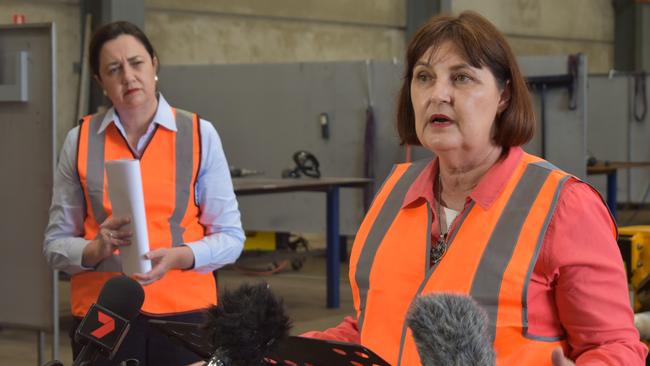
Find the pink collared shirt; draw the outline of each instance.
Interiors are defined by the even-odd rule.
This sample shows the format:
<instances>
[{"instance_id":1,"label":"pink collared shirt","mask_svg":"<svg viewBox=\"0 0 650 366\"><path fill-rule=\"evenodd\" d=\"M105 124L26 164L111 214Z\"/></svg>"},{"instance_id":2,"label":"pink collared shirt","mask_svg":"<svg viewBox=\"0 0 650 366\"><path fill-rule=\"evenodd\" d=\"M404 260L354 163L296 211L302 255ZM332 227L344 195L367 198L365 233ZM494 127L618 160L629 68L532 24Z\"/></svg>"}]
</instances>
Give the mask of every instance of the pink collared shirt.
<instances>
[{"instance_id":1,"label":"pink collared shirt","mask_svg":"<svg viewBox=\"0 0 650 366\"><path fill-rule=\"evenodd\" d=\"M553 337L565 336L570 348L568 356L579 365L645 365L647 347L639 341L639 335L634 326L633 313L630 303L624 264L615 238L612 234L610 215L601 198L586 184L572 177L565 183L546 233L539 256L530 280L527 296L528 314L528 329L530 334ZM483 207L489 207L501 192L523 154L523 150L517 147L510 149L506 156L490 169L471 193L465 207L470 200ZM431 207L435 207L433 184L438 169L436 159L428 165L412 185L405 197L403 206L419 199L427 200ZM322 332L309 332L304 336L360 343L356 321L348 317L338 326ZM439 230L437 214L433 211L432 236L437 239ZM454 222L450 230L456 230Z\"/></svg>"}]
</instances>

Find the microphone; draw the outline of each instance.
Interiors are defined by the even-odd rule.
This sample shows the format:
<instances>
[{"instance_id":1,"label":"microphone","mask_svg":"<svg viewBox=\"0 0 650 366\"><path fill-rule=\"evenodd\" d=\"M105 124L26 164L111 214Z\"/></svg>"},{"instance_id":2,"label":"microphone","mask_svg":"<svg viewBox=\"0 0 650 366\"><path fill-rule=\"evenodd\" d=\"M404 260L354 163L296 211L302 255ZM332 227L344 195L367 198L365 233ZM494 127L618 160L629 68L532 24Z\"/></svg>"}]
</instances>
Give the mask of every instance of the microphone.
<instances>
[{"instance_id":1,"label":"microphone","mask_svg":"<svg viewBox=\"0 0 650 366\"><path fill-rule=\"evenodd\" d=\"M208 309L208 319L203 326L211 338L214 351L210 359L205 365L212 366L257 366L265 365L264 358L276 350L279 342L287 338L291 327L291 322L284 309L283 301L274 295L267 284L261 283L256 285L243 284L234 291L223 291L217 305Z\"/></svg>"},{"instance_id":2,"label":"microphone","mask_svg":"<svg viewBox=\"0 0 650 366\"><path fill-rule=\"evenodd\" d=\"M470 296L445 293L438 293L417 297L411 305L406 317L407 324L411 329L421 361L423 366L446 365L460 365L495 366L495 353L487 331L488 318L486 313Z\"/></svg>"},{"instance_id":3,"label":"microphone","mask_svg":"<svg viewBox=\"0 0 650 366\"><path fill-rule=\"evenodd\" d=\"M110 360L114 357L129 329L129 323L138 315L144 301L144 290L140 284L127 276L122 275L110 278L102 288L96 303L91 306L75 333L75 338L86 342L81 351L74 361L73 366L92 365L100 353Z\"/></svg>"}]
</instances>

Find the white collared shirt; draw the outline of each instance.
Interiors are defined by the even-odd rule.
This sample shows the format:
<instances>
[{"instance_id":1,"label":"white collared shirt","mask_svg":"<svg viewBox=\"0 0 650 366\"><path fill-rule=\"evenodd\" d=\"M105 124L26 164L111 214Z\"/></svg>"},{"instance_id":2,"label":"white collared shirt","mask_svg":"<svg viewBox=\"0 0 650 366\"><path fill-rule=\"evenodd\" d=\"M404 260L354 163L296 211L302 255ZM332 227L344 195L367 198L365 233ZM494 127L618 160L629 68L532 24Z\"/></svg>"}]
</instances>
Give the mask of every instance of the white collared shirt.
<instances>
[{"instance_id":1,"label":"white collared shirt","mask_svg":"<svg viewBox=\"0 0 650 366\"><path fill-rule=\"evenodd\" d=\"M208 272L234 262L241 254L245 237L241 224L237 201L234 193L228 165L218 133L210 122L200 119L201 159L195 194L201 213L198 221L206 228L206 235L203 239L185 244L193 250L195 263L194 271ZM49 213L49 222L45 233L44 254L52 267L72 274L91 269L81 266L83 249L90 241L83 238L83 226L85 215L85 201L77 170L77 150L79 131L79 125L69 131L61 151L54 179L52 204ZM152 122L135 147L130 147L139 157L152 137L157 125L176 132L176 124L171 107L160 93L158 106ZM113 122L126 140L126 133L117 113L114 108L109 108L97 132L101 133Z\"/></svg>"}]
</instances>

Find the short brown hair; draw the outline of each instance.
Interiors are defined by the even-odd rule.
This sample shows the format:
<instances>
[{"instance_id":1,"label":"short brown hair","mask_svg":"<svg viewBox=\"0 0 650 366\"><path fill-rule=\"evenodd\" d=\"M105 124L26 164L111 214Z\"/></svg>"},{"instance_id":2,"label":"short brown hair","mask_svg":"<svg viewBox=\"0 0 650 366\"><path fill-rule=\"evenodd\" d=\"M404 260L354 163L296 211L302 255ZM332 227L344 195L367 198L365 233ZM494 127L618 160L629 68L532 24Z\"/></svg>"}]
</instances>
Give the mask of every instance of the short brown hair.
<instances>
[{"instance_id":1,"label":"short brown hair","mask_svg":"<svg viewBox=\"0 0 650 366\"><path fill-rule=\"evenodd\" d=\"M141 29L134 24L126 21L118 21L106 24L98 28L91 39L89 47L89 62L92 74L101 79L99 72L99 59L101 50L105 43L117 38L122 35L129 35L135 37L144 47L152 60L156 57L156 53L151 43L148 38Z\"/></svg>"},{"instance_id":2,"label":"short brown hair","mask_svg":"<svg viewBox=\"0 0 650 366\"><path fill-rule=\"evenodd\" d=\"M533 137L535 126L535 117L529 92L511 49L502 34L486 19L477 13L466 10L457 17L449 16L435 16L420 28L411 40L407 48L404 77L398 99L397 118L397 127L401 144L421 145L415 130L415 119L410 92L410 87L416 62L431 48L435 51L446 41L450 41L470 65L477 68L487 67L494 76L500 88L510 87L510 97L508 106L496 119L493 139L496 144L503 147L519 146L525 144Z\"/></svg>"}]
</instances>

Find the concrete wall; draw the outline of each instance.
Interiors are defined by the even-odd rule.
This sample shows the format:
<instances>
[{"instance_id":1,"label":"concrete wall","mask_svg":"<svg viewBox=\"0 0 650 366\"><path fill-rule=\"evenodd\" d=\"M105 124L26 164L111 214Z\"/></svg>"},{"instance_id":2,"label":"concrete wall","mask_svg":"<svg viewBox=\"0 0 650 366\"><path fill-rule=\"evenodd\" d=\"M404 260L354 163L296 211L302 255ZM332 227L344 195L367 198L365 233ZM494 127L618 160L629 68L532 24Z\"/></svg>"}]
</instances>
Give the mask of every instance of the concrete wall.
<instances>
[{"instance_id":1,"label":"concrete wall","mask_svg":"<svg viewBox=\"0 0 650 366\"><path fill-rule=\"evenodd\" d=\"M167 64L258 63L362 60L367 59L388 60L401 56L404 45L405 5L404 0L276 0L272 1L242 0L181 1L175 0L145 0L145 30L158 52L163 66ZM58 143L60 147L67 131L76 123L76 107L79 75L73 68L80 58L80 16L78 0L1 0L0 5L0 24L12 22L12 15L16 13L25 14L27 22L57 22L58 116Z\"/></svg>"},{"instance_id":2,"label":"concrete wall","mask_svg":"<svg viewBox=\"0 0 650 366\"><path fill-rule=\"evenodd\" d=\"M387 60L401 56L404 45L405 2L401 0L283 0L267 1L245 0L180 1L176 0L146 0L145 5L145 31L158 51L162 64L261 63L284 62L360 60L368 59ZM66 133L76 122L76 105L79 75L74 69L74 64L80 62L80 17L78 0L3 0L0 4L0 24L12 22L12 14L24 13L28 22L57 22L57 40L58 142L62 143Z\"/></svg>"},{"instance_id":3,"label":"concrete wall","mask_svg":"<svg viewBox=\"0 0 650 366\"><path fill-rule=\"evenodd\" d=\"M239 1L219 0L207 2L181 2L174 0L146 0L145 28L158 50L163 64L250 63L264 62L269 63L305 61L338 61L372 59L386 60L401 56L404 45L405 5L403 0L286 0L266 1L244 0Z\"/></svg>"},{"instance_id":4,"label":"concrete wall","mask_svg":"<svg viewBox=\"0 0 650 366\"><path fill-rule=\"evenodd\" d=\"M250 63L348 61L368 59L385 60L403 57L406 0L276 0L272 1L242 0L181 1L177 0L145 0L145 29L158 51L163 66L176 64ZM588 55L590 73L607 72L613 65L613 11L609 0L446 0L454 13L470 8L482 13L497 25L508 37L517 55L550 55L583 52ZM60 146L66 131L74 125L79 75L74 66L80 59L80 17L78 0L1 0L0 5L0 23L10 23L12 14L17 13L25 14L28 22L44 22L55 21L57 25L58 103L58 142Z\"/></svg>"},{"instance_id":5,"label":"concrete wall","mask_svg":"<svg viewBox=\"0 0 650 366\"><path fill-rule=\"evenodd\" d=\"M606 73L613 67L614 13L610 0L451 0L451 11L458 14L464 10L475 10L488 18L506 35L515 53L519 56L568 54L582 52L588 56L589 73Z\"/></svg>"},{"instance_id":6,"label":"concrete wall","mask_svg":"<svg viewBox=\"0 0 650 366\"><path fill-rule=\"evenodd\" d=\"M646 70L647 73L650 68L650 4L646 3L638 6L642 6L638 15L641 24L640 35L640 39L638 45L642 48L639 57L642 59L637 63L640 65L640 69Z\"/></svg>"}]
</instances>

